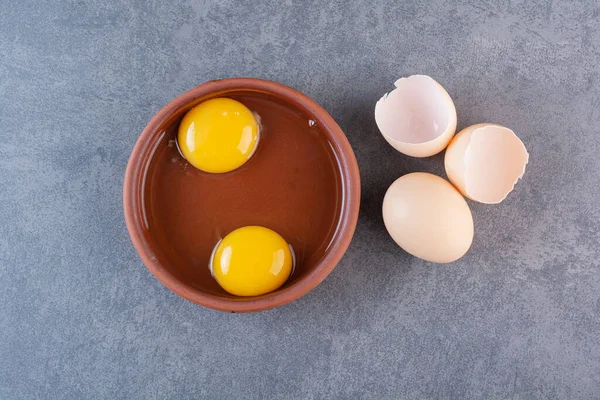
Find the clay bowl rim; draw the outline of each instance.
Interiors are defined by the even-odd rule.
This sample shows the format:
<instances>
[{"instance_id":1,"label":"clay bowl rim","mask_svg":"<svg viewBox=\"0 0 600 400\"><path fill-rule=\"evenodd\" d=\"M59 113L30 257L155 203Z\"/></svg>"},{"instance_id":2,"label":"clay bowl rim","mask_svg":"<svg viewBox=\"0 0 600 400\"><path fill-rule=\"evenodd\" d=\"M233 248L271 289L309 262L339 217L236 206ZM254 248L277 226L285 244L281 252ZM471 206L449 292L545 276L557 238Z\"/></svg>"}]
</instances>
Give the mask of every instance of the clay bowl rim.
<instances>
[{"instance_id":1,"label":"clay bowl rim","mask_svg":"<svg viewBox=\"0 0 600 400\"><path fill-rule=\"evenodd\" d=\"M157 279L173 292L188 300L205 307L226 312L251 312L269 309L289 303L303 296L324 280L339 262L349 246L357 224L360 204L360 178L358 165L353 151L343 131L325 109L303 93L279 83L255 78L230 78L206 82L178 96L161 109L150 121L137 140L131 154L126 170L124 182L123 201L126 225L133 244L144 264ZM181 109L203 98L209 98L236 91L256 91L274 95L287 101L295 107L302 109L312 117L328 135L339 163L343 190L343 197L337 229L327 250L319 262L312 266L309 272L292 285L265 295L253 297L226 298L207 293L176 278L155 256L151 245L145 236L141 205L145 174L151 158L156 139L163 131L159 129Z\"/></svg>"}]
</instances>

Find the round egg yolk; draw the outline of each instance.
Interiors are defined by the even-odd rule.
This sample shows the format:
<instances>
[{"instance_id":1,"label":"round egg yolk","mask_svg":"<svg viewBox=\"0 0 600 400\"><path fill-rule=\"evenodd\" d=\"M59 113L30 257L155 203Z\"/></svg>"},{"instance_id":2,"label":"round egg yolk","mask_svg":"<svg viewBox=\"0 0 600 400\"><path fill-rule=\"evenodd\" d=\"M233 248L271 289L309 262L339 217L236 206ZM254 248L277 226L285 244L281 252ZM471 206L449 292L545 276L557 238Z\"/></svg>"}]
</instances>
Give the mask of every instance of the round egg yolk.
<instances>
[{"instance_id":1,"label":"round egg yolk","mask_svg":"<svg viewBox=\"0 0 600 400\"><path fill-rule=\"evenodd\" d=\"M259 125L253 113L243 104L235 100L227 98L216 98L204 102L196 106L186 113L179 126L178 137L178 144L184 158L195 167L203 171L211 173L224 173L237 169L249 160L256 148L259 138Z\"/></svg>"},{"instance_id":2,"label":"round egg yolk","mask_svg":"<svg viewBox=\"0 0 600 400\"><path fill-rule=\"evenodd\" d=\"M275 290L284 284L292 272L293 264L293 256L289 245L280 235L270 229L258 226L250 226L236 229L221 240L217 245L211 260L211 271L214 277L222 288L229 293L238 296L255 296L265 294Z\"/></svg>"}]
</instances>

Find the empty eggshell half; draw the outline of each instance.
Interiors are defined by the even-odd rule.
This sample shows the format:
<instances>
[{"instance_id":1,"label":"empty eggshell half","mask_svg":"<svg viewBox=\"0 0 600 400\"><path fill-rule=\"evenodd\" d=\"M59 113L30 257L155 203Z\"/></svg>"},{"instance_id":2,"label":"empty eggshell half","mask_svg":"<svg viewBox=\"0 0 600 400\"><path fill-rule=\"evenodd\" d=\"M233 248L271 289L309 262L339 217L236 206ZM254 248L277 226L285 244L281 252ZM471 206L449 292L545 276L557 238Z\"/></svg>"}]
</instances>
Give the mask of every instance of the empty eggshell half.
<instances>
[{"instance_id":1,"label":"empty eggshell half","mask_svg":"<svg viewBox=\"0 0 600 400\"><path fill-rule=\"evenodd\" d=\"M486 123L469 126L458 133L447 148L445 156L445 168L449 179L462 194L475 201L488 204L495 204L501 202L513 189L516 183L523 175L529 159L529 155L523 143L512 130L499 125Z\"/></svg>"},{"instance_id":2,"label":"empty eggshell half","mask_svg":"<svg viewBox=\"0 0 600 400\"><path fill-rule=\"evenodd\" d=\"M375 104L375 119L378 127L384 137L395 149L404 154L415 157L427 157L438 153L446 147L452 138L456 130L457 116L454 104L448 93L440 84L430 77L425 75L415 75L408 77L402 78L395 82L396 89L385 95Z\"/></svg>"},{"instance_id":3,"label":"empty eggshell half","mask_svg":"<svg viewBox=\"0 0 600 400\"><path fill-rule=\"evenodd\" d=\"M443 263L453 262L463 256L469 249L473 240L474 230L472 215L465 198L446 180L437 176L427 173L410 173L399 178L390 186L385 195L382 208L383 219L386 229L395 242L408 253L430 262Z\"/></svg>"}]
</instances>

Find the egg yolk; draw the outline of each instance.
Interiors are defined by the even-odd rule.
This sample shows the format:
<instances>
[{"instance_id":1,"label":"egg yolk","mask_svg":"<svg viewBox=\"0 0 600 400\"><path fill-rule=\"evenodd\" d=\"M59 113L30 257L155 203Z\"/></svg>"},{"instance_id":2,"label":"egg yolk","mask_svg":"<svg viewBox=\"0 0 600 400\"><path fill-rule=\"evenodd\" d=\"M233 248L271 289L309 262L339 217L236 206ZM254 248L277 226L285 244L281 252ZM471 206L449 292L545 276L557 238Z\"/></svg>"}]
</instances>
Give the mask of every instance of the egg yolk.
<instances>
[{"instance_id":1,"label":"egg yolk","mask_svg":"<svg viewBox=\"0 0 600 400\"><path fill-rule=\"evenodd\" d=\"M289 245L280 235L270 229L258 226L249 226L235 230L229 234L217 245L211 260L211 272L221 287L230 294L241 296L255 296L265 294L275 290L284 284L292 272L293 264L293 256Z\"/></svg>"},{"instance_id":2,"label":"egg yolk","mask_svg":"<svg viewBox=\"0 0 600 400\"><path fill-rule=\"evenodd\" d=\"M228 98L217 98L203 102L186 113L180 124L178 134L178 143L180 150L187 161L195 167L203 171L213 173L224 173L237 169L249 160L256 148L259 138L259 125L253 113L246 106L239 102Z\"/></svg>"}]
</instances>

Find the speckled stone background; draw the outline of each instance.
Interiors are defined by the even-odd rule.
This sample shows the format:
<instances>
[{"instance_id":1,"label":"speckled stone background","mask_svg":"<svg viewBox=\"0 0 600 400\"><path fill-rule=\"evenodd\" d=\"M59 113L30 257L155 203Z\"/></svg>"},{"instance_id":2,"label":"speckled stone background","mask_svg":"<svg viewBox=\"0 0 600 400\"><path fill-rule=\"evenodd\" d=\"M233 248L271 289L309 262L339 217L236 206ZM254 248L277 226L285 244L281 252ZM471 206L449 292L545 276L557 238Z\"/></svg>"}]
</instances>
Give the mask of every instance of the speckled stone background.
<instances>
[{"instance_id":1,"label":"speckled stone background","mask_svg":"<svg viewBox=\"0 0 600 400\"><path fill-rule=\"evenodd\" d=\"M0 399L7 399L440 399L599 399L600 387L600 5L590 1L418 1L170 1L124 0L56 1L0 0ZM122 213L122 182L128 155L147 120L173 97L205 80L236 76L268 78L293 86L319 101L343 127L356 153L362 176L362 207L356 235L343 261L317 289L290 305L258 314L234 315L203 309L172 294L146 270L129 241ZM428 171L444 176L442 156L417 160L397 154L380 136L373 121L374 104L398 77L416 73L430 74L446 87L458 108L459 128L478 122L495 122L514 128L529 149L531 160L524 178L505 202L491 207L470 202L476 229L473 247L463 259L451 265L433 265L406 255L386 234L379 211L384 193L390 182L409 171Z\"/></svg>"}]
</instances>

